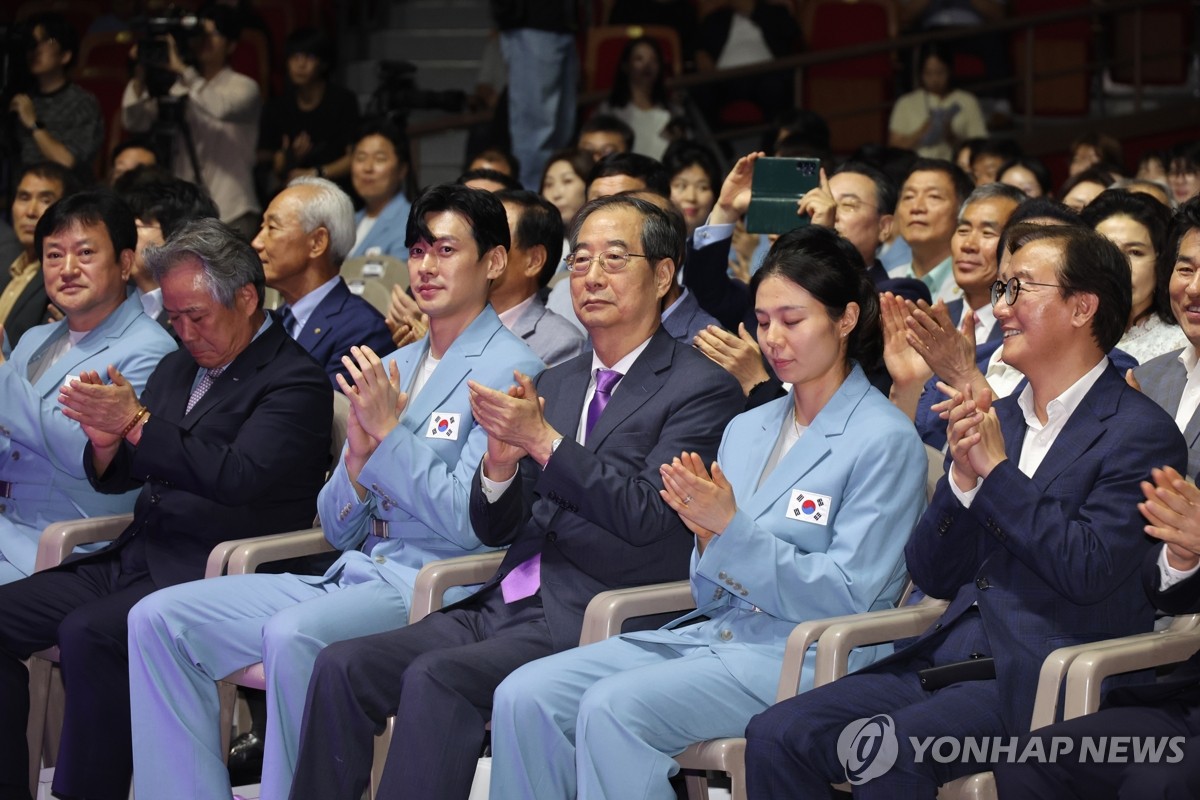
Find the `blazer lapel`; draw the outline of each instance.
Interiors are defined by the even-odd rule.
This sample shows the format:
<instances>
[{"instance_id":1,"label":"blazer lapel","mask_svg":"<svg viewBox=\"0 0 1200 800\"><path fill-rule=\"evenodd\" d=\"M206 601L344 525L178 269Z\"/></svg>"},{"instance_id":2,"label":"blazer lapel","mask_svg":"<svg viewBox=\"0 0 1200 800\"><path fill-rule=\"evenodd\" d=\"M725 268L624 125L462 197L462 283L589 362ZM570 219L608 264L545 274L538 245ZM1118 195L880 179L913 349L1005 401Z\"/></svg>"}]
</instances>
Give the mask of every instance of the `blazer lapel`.
<instances>
[{"instance_id":1,"label":"blazer lapel","mask_svg":"<svg viewBox=\"0 0 1200 800\"><path fill-rule=\"evenodd\" d=\"M418 432L430 415L438 411L456 411L464 414L470 412L468 408L441 408L455 389L470 373L473 360L479 357L487 343L501 326L498 318L488 305L456 339L444 355L428 381L415 398L410 397L403 419L411 431ZM411 376L406 378L401 364L401 378L407 387L411 387L415 372L420 367L421 357L428 351L429 341L427 336L416 348L404 348L417 350L408 370Z\"/></svg>"},{"instance_id":2,"label":"blazer lapel","mask_svg":"<svg viewBox=\"0 0 1200 800\"><path fill-rule=\"evenodd\" d=\"M186 404L192 389L190 382L185 386L183 403L180 407L182 428L191 430L199 420L225 398L237 393L240 381L256 372L272 360L287 337L282 325L273 323L240 353L197 402L190 412L186 412Z\"/></svg>"},{"instance_id":3,"label":"blazer lapel","mask_svg":"<svg viewBox=\"0 0 1200 800\"><path fill-rule=\"evenodd\" d=\"M1018 394L1015 389L1013 394L1008 396L1011 402L1004 402L996 405L1007 456L1015 464L1019 462L1027 427L1022 410L1016 401Z\"/></svg>"},{"instance_id":4,"label":"blazer lapel","mask_svg":"<svg viewBox=\"0 0 1200 800\"><path fill-rule=\"evenodd\" d=\"M645 350L618 384L609 402L584 445L594 452L601 446L605 438L618 427L663 386L673 357L673 340L664 328L660 327Z\"/></svg>"},{"instance_id":5,"label":"blazer lapel","mask_svg":"<svg viewBox=\"0 0 1200 800\"><path fill-rule=\"evenodd\" d=\"M830 438L842 435L845 431L852 413L870 386L860 367L855 366L851 373L813 420L800 441L788 452L745 503L746 513L756 517L765 513L784 494L793 489L800 480L823 461L831 451ZM771 451L782 426L794 424L794 398L790 393L781 415L775 417L773 427L762 442L771 442L771 447L753 448L766 452L760 457L764 464ZM761 467L751 475L756 484L762 471Z\"/></svg>"},{"instance_id":6,"label":"blazer lapel","mask_svg":"<svg viewBox=\"0 0 1200 800\"><path fill-rule=\"evenodd\" d=\"M586 353L556 368L556 374L563 376L555 383L557 387L553 394L546 393L545 418L550 425L563 436L574 440L583 414L583 403L590 380L591 352Z\"/></svg>"},{"instance_id":7,"label":"blazer lapel","mask_svg":"<svg viewBox=\"0 0 1200 800\"><path fill-rule=\"evenodd\" d=\"M1089 391L1063 428L1033 476L1035 483L1043 489L1051 484L1057 476L1077 461L1081 454L1090 448L1107 430L1106 419L1115 412L1120 389L1125 383L1110 366ZM1111 382L1117 380L1116 386Z\"/></svg>"},{"instance_id":8,"label":"blazer lapel","mask_svg":"<svg viewBox=\"0 0 1200 800\"><path fill-rule=\"evenodd\" d=\"M305 324L304 328L297 333L296 341L307 351L312 352L320 340L326 337L334 324L334 320L341 312L350 293L343 280L339 279L337 283L315 308Z\"/></svg>"}]
</instances>

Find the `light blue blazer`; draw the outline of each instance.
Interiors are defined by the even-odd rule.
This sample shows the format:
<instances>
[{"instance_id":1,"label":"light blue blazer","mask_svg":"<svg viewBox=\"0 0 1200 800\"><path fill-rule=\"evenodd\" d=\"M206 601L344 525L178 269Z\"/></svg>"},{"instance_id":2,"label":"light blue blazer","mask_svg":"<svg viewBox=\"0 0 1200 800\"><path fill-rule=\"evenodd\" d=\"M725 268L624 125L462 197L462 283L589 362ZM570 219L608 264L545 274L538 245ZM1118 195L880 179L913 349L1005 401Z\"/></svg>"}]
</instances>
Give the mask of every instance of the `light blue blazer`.
<instances>
[{"instance_id":1,"label":"light blue blazer","mask_svg":"<svg viewBox=\"0 0 1200 800\"><path fill-rule=\"evenodd\" d=\"M802 621L893 607L905 584L904 545L925 506L927 455L911 422L872 386L858 365L760 487L760 478L783 425L793 425L793 399L790 395L737 416L726 429L717 459L733 487L739 509L726 529L711 540L701 555L693 551L690 580L697 610L657 631L624 634L624 638L683 647L710 646L736 680L766 704L774 703L787 635ZM806 660L801 688L812 687L812 658ZM853 669L870 662L871 653L857 656ZM711 618L699 624L687 624L701 615ZM807 509L797 491L812 503Z\"/></svg>"},{"instance_id":2,"label":"light blue blazer","mask_svg":"<svg viewBox=\"0 0 1200 800\"><path fill-rule=\"evenodd\" d=\"M320 580L337 579L343 586L382 578L409 598L417 572L426 562L464 555L485 549L474 534L469 517L470 482L486 450L487 433L474 422L469 405L467 379L504 391L513 383L513 369L534 376L544 367L527 345L504 327L490 305L457 337L421 391L409 401L399 424L366 463L358 480L369 492L360 503L347 474L343 455L318 497L318 510L327 540L344 554ZM403 384L409 388L429 345L427 336L384 359L396 361ZM369 538L373 518L388 522L388 539Z\"/></svg>"},{"instance_id":3,"label":"light blue blazer","mask_svg":"<svg viewBox=\"0 0 1200 800\"><path fill-rule=\"evenodd\" d=\"M67 320L31 328L21 339L10 358L0 366L0 481L10 482L10 498L0 500L0 551L6 560L28 574L33 570L38 540L45 525L58 521L132 511L137 491L116 495L99 494L91 487L84 472L83 453L88 440L80 425L65 416L58 402L59 387L83 371L95 370L107 381L106 368L114 363L140 396L150 374L163 356L177 348L174 340L157 322L145 315L136 291L116 310L45 371L34 385L27 377L61 336L66 336Z\"/></svg>"},{"instance_id":4,"label":"light blue blazer","mask_svg":"<svg viewBox=\"0 0 1200 800\"><path fill-rule=\"evenodd\" d=\"M362 241L355 244L347 258L351 258L367 254L373 248L378 248L379 253L392 256L407 261L408 250L404 243L407 223L411 207L410 202L401 191L381 211L375 223ZM355 225L360 224L366 213L364 208L355 213Z\"/></svg>"}]
</instances>

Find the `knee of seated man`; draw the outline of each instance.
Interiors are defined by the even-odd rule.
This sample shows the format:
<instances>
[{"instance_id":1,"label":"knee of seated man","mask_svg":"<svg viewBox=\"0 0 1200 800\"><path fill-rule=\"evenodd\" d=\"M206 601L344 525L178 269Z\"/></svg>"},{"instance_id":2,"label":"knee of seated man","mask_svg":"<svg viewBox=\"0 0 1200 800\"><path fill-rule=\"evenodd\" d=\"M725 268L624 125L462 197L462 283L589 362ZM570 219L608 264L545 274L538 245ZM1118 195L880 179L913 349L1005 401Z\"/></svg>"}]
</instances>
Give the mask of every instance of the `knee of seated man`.
<instances>
[{"instance_id":1,"label":"knee of seated man","mask_svg":"<svg viewBox=\"0 0 1200 800\"><path fill-rule=\"evenodd\" d=\"M493 716L503 713L502 709L514 709L514 715L520 715L520 709L528 709L537 703L548 676L539 665L539 660L521 666L503 680L495 690L493 700Z\"/></svg>"},{"instance_id":2,"label":"knee of seated man","mask_svg":"<svg viewBox=\"0 0 1200 800\"><path fill-rule=\"evenodd\" d=\"M747 726L745 736L748 748L767 744L774 745L784 744L802 755L817 744L815 727L806 723L803 714L797 706L798 700L790 700L779 703L752 717Z\"/></svg>"},{"instance_id":3,"label":"knee of seated man","mask_svg":"<svg viewBox=\"0 0 1200 800\"><path fill-rule=\"evenodd\" d=\"M314 663L312 683L328 680L352 680L357 668L361 665L361 657L352 639L340 642L335 642L323 648L318 654Z\"/></svg>"},{"instance_id":4,"label":"knee of seated man","mask_svg":"<svg viewBox=\"0 0 1200 800\"><path fill-rule=\"evenodd\" d=\"M645 716L649 708L645 694L634 689L638 683L623 679L622 672L601 679L588 688L581 696L578 715L579 726L581 730L585 729L589 720L610 718L624 722L630 722Z\"/></svg>"}]
</instances>

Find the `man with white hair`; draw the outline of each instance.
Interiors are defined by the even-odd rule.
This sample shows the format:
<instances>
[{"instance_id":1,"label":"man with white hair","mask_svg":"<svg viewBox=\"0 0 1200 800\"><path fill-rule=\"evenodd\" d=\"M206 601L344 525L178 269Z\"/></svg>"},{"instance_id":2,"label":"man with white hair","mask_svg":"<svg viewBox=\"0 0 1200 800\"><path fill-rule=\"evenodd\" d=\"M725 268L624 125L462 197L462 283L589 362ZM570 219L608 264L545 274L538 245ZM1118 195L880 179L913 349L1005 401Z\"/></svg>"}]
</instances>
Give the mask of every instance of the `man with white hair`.
<instances>
[{"instance_id":1,"label":"man with white hair","mask_svg":"<svg viewBox=\"0 0 1200 800\"><path fill-rule=\"evenodd\" d=\"M280 292L285 303L275 314L286 331L323 366L337 389L336 374L342 370L342 359L355 345L367 345L381 356L395 349L383 316L362 298L352 294L338 271L355 240L354 210L349 196L329 180L305 176L292 181L266 208L260 230L252 243L263 264L268 286Z\"/></svg>"}]
</instances>

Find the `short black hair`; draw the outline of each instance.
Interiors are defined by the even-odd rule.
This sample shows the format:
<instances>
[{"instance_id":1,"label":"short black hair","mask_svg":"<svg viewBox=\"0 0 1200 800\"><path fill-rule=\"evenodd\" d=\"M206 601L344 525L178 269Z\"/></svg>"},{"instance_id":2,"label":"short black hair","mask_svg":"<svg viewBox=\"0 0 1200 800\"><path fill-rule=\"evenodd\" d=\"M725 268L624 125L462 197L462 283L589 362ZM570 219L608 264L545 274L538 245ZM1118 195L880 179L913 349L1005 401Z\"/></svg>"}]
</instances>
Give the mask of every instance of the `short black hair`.
<instances>
[{"instance_id":1,"label":"short black hair","mask_svg":"<svg viewBox=\"0 0 1200 800\"><path fill-rule=\"evenodd\" d=\"M490 168L476 168L465 172L457 178L456 183L463 185L472 180L486 180L498 183L505 189L509 190L521 188L521 184L514 177Z\"/></svg>"},{"instance_id":2,"label":"short black hair","mask_svg":"<svg viewBox=\"0 0 1200 800\"><path fill-rule=\"evenodd\" d=\"M1174 265L1173 259L1167 257L1168 233L1172 219L1171 210L1149 194L1128 191L1123 189L1109 189L1102 192L1080 211L1081 220L1094 229L1103 221L1113 216L1126 216L1146 228L1155 252L1155 289L1147 314L1157 314L1164 323L1178 324L1171 310L1168 285Z\"/></svg>"},{"instance_id":3,"label":"short black hair","mask_svg":"<svg viewBox=\"0 0 1200 800\"><path fill-rule=\"evenodd\" d=\"M861 256L851 243L831 229L820 226L811 225L796 228L781 236L770 249L761 268L751 277L750 290L753 297L765 279L775 277L787 280L806 290L823 305L832 320L841 318L850 302L855 302L860 308L858 323L847 338L847 358L857 360L866 371L879 365L883 351L883 338L877 289L867 275Z\"/></svg>"},{"instance_id":4,"label":"short black hair","mask_svg":"<svg viewBox=\"0 0 1200 800\"><path fill-rule=\"evenodd\" d=\"M1009 159L1001 165L997 173L997 179L1000 180L1008 170L1019 167L1026 169L1033 174L1043 194L1049 196L1052 192L1052 183L1050 173L1039 159L1024 156Z\"/></svg>"},{"instance_id":5,"label":"short black hair","mask_svg":"<svg viewBox=\"0 0 1200 800\"><path fill-rule=\"evenodd\" d=\"M709 179L714 196L719 193L724 176L716 157L709 148L691 140L680 140L670 144L663 155L662 163L668 174L670 181L682 171L692 166L699 166Z\"/></svg>"},{"instance_id":6,"label":"short black hair","mask_svg":"<svg viewBox=\"0 0 1200 800\"><path fill-rule=\"evenodd\" d=\"M76 65L79 45L78 33L68 20L61 14L51 11L45 11L33 15L25 19L22 24L28 33L28 41L32 46L34 29L40 25L45 33L47 39L52 39L58 43L63 52L69 53L71 57L67 65L68 69Z\"/></svg>"},{"instance_id":7,"label":"short black hair","mask_svg":"<svg viewBox=\"0 0 1200 800\"><path fill-rule=\"evenodd\" d=\"M1200 230L1200 195L1190 199L1181 205L1175 213L1172 219L1168 234L1165 252L1172 271L1179 258L1181 243L1184 237L1193 230Z\"/></svg>"},{"instance_id":8,"label":"short black hair","mask_svg":"<svg viewBox=\"0 0 1200 800\"><path fill-rule=\"evenodd\" d=\"M480 150L467 159L464 169L476 160L481 159L488 161L503 162L507 167L509 174L515 177L520 175L520 163L517 157L507 149L494 145L489 145Z\"/></svg>"},{"instance_id":9,"label":"short black hair","mask_svg":"<svg viewBox=\"0 0 1200 800\"><path fill-rule=\"evenodd\" d=\"M617 133L624 140L626 151L631 151L633 147L635 136L633 129L621 119L611 114L598 113L594 115L581 126L579 134L580 138L587 133L598 132Z\"/></svg>"},{"instance_id":10,"label":"short black hair","mask_svg":"<svg viewBox=\"0 0 1200 800\"><path fill-rule=\"evenodd\" d=\"M472 234L478 250L477 257L481 259L489 251L498 246L510 247L511 240L506 213L501 203L493 193L456 184L440 184L428 188L418 196L411 208L406 228L405 246L411 248L420 238L430 242L435 240L424 218L431 213L454 212L464 217L472 229Z\"/></svg>"},{"instance_id":11,"label":"short black hair","mask_svg":"<svg viewBox=\"0 0 1200 800\"><path fill-rule=\"evenodd\" d=\"M1115 181L1117 176L1104 167L1097 165L1084 170L1065 181L1060 190L1059 197L1064 198L1078 185L1084 183L1094 183L1107 189Z\"/></svg>"},{"instance_id":12,"label":"short black hair","mask_svg":"<svg viewBox=\"0 0 1200 800\"><path fill-rule=\"evenodd\" d=\"M236 43L240 39L244 24L242 12L238 9L215 2L209 2L199 12L199 18L211 20L218 33L231 43Z\"/></svg>"},{"instance_id":13,"label":"short black hair","mask_svg":"<svg viewBox=\"0 0 1200 800\"><path fill-rule=\"evenodd\" d=\"M118 259L124 250L136 250L137 235L134 217L128 205L112 191L107 189L96 189L65 196L47 208L35 227L35 252L40 256L43 252L43 242L45 238L76 224L96 225L103 223Z\"/></svg>"},{"instance_id":14,"label":"short black hair","mask_svg":"<svg viewBox=\"0 0 1200 800\"><path fill-rule=\"evenodd\" d=\"M303 27L295 30L288 35L284 43L284 60L298 54L314 56L323 66L323 74L327 74L330 69L335 65L336 58L334 44L324 32L314 27Z\"/></svg>"},{"instance_id":15,"label":"short black hair","mask_svg":"<svg viewBox=\"0 0 1200 800\"><path fill-rule=\"evenodd\" d=\"M944 159L918 158L910 167L908 174L905 178L905 182L916 172L927 171L944 173L950 180L957 198L959 208L974 189L974 182L962 169L952 162Z\"/></svg>"},{"instance_id":16,"label":"short black hair","mask_svg":"<svg viewBox=\"0 0 1200 800\"><path fill-rule=\"evenodd\" d=\"M19 172L18 183L27 175L33 175L46 180L53 180L59 182L62 188L62 198L74 194L82 189L82 183L75 172L56 162L45 160L31 163Z\"/></svg>"},{"instance_id":17,"label":"short black hair","mask_svg":"<svg viewBox=\"0 0 1200 800\"><path fill-rule=\"evenodd\" d=\"M494 194L502 203L511 204L520 210L511 247L528 249L541 244L546 250L546 259L539 276L539 286L546 286L561 262L564 236L564 227L561 215L556 207L537 193L522 189L506 189Z\"/></svg>"},{"instance_id":18,"label":"short black hair","mask_svg":"<svg viewBox=\"0 0 1200 800\"><path fill-rule=\"evenodd\" d=\"M666 167L657 160L638 153L626 152L608 155L596 162L588 176L587 183L589 187L597 178L625 175L640 179L650 190L669 198L670 194L670 175Z\"/></svg>"},{"instance_id":19,"label":"short black hair","mask_svg":"<svg viewBox=\"0 0 1200 800\"><path fill-rule=\"evenodd\" d=\"M1128 259L1110 240L1084 225L1050 226L1020 223L1008 229L1007 250L1014 255L1028 244L1040 241L1053 242L1061 248L1062 254L1056 265L1059 294L1064 299L1078 293L1089 293L1097 296L1098 304L1092 323L1092 335L1102 352L1107 353L1116 346L1125 332L1132 309L1131 271Z\"/></svg>"},{"instance_id":20,"label":"short black hair","mask_svg":"<svg viewBox=\"0 0 1200 800\"><path fill-rule=\"evenodd\" d=\"M996 137L988 137L971 150L971 163L974 164L975 160L983 156L995 156L1005 161L1019 158L1023 155L1021 147L1011 139Z\"/></svg>"},{"instance_id":21,"label":"short black hair","mask_svg":"<svg viewBox=\"0 0 1200 800\"><path fill-rule=\"evenodd\" d=\"M142 149L154 154L157 162L157 153L152 138L148 135L143 135L139 134L124 139L113 148L109 160L110 164L115 161L120 154L131 149Z\"/></svg>"},{"instance_id":22,"label":"short black hair","mask_svg":"<svg viewBox=\"0 0 1200 800\"><path fill-rule=\"evenodd\" d=\"M164 176L160 179L140 180L125 188L125 184L121 183L117 191L128 204L136 219L159 223L164 240L169 238L186 223L196 219L219 218L218 210L206 191L197 184L170 176Z\"/></svg>"},{"instance_id":23,"label":"short black hair","mask_svg":"<svg viewBox=\"0 0 1200 800\"><path fill-rule=\"evenodd\" d=\"M880 215L889 215L894 214L898 196L898 190L896 184L885 172L865 162L852 160L847 162L837 169L833 174L857 174L869 178L874 185L876 193L876 200L875 204Z\"/></svg>"}]
</instances>

